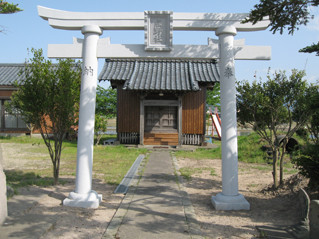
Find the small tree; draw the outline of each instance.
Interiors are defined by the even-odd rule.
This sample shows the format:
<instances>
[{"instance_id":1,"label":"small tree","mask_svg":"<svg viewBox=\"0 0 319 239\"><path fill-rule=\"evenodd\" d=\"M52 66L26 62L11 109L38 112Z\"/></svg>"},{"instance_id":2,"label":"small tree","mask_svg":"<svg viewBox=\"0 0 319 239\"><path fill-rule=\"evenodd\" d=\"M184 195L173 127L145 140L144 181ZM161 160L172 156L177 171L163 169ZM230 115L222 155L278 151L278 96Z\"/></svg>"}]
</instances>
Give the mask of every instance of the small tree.
<instances>
[{"instance_id":1,"label":"small tree","mask_svg":"<svg viewBox=\"0 0 319 239\"><path fill-rule=\"evenodd\" d=\"M311 111L307 107L307 83L303 78L306 74L302 71L293 70L291 75L288 79L284 72L275 73L273 79L269 76L266 82L254 82L250 84L246 82L239 84L237 88L238 93L237 98L238 120L242 125L250 124L253 128L269 145L272 151L273 167L273 173L274 189L283 183L283 163L286 145L296 131L306 124L307 119L311 115ZM280 177L278 185L278 161L280 166Z\"/></svg>"},{"instance_id":2,"label":"small tree","mask_svg":"<svg viewBox=\"0 0 319 239\"><path fill-rule=\"evenodd\" d=\"M207 90L206 103L209 106L219 107L218 108L220 111L220 84L218 81L214 86L212 90Z\"/></svg>"},{"instance_id":3,"label":"small tree","mask_svg":"<svg viewBox=\"0 0 319 239\"><path fill-rule=\"evenodd\" d=\"M98 114L95 114L95 129L96 141L96 145L99 145L101 139L103 135L103 132L107 131L108 120L107 120L106 116Z\"/></svg>"},{"instance_id":4,"label":"small tree","mask_svg":"<svg viewBox=\"0 0 319 239\"><path fill-rule=\"evenodd\" d=\"M20 85L16 84L18 91L14 93L11 98L10 108L19 110L27 123L32 123L40 132L46 146L47 146L53 166L54 184L58 183L62 145L64 138L76 121L78 111L81 76L81 68L72 60L59 60L58 64L53 65L51 61L44 59L42 49L38 50L32 49L33 57L30 62L26 62L24 70L20 73L25 75L25 79Z\"/></svg>"},{"instance_id":5,"label":"small tree","mask_svg":"<svg viewBox=\"0 0 319 239\"><path fill-rule=\"evenodd\" d=\"M115 90L110 87L106 89L100 86L97 87L96 99L96 103L95 124L95 134L97 138L96 146L97 145L98 145L102 136L103 136L102 132L105 132L107 129L108 119L112 118L116 116L117 95Z\"/></svg>"}]
</instances>

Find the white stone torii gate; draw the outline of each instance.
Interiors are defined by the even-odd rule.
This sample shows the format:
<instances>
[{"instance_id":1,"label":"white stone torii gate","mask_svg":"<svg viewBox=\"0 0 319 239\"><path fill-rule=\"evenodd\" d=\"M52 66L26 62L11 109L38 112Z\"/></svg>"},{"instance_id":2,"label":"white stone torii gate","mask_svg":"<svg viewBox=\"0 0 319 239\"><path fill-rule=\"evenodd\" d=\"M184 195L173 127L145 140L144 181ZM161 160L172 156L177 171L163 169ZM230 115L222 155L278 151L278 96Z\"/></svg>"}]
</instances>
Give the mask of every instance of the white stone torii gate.
<instances>
[{"instance_id":1,"label":"white stone torii gate","mask_svg":"<svg viewBox=\"0 0 319 239\"><path fill-rule=\"evenodd\" d=\"M46 8L38 5L38 13L43 19L48 20L50 27L67 30L79 30L84 35L84 39L74 39L74 44L48 45L48 57L55 58L83 58L83 70L81 84L79 125L78 134L76 183L75 191L70 193L69 197L62 204L76 207L97 208L103 197L92 190L92 177L95 105L97 81L97 58L143 58L152 57L179 58L193 58L204 59L208 58L219 59L221 94L221 111L223 116L222 127L222 192L212 197L212 202L216 210L249 210L250 206L246 199L238 192L238 162L237 139L236 96L234 59L243 60L270 60L271 48L267 46L245 46L243 40L234 41L234 37L238 31L254 31L265 30L269 24L268 18L254 25L249 23L245 24L240 23L248 14L219 13L221 14L207 13L138 12L102 12L98 13L70 12ZM220 40L209 39L208 45L171 45L171 38L164 40L164 46L156 46L158 37L155 40L153 33L145 32L145 44L149 43L147 37L152 37L156 47L151 46L127 44L111 44L109 38L98 39L104 30L145 30L152 27L155 21L168 25L169 33L164 31L160 37L167 35L171 37L174 30L201 31L214 31ZM168 22L161 18L168 16ZM150 19L153 13L155 20Z\"/></svg>"}]
</instances>

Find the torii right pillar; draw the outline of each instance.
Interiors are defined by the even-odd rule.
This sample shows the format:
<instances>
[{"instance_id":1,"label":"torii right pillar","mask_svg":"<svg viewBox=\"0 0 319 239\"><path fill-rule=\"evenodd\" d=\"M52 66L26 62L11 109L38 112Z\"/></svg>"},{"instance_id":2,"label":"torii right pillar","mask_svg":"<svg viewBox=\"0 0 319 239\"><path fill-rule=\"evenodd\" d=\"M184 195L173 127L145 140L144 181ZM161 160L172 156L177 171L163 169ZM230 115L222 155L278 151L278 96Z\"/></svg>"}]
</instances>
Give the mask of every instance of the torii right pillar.
<instances>
[{"instance_id":1,"label":"torii right pillar","mask_svg":"<svg viewBox=\"0 0 319 239\"><path fill-rule=\"evenodd\" d=\"M222 192L217 194L216 196L212 196L211 200L216 210L250 210L250 205L243 195L238 193L238 157L237 134L236 94L236 84L234 60L234 37L237 33L235 26L225 26L217 29L215 33L219 38L220 60L219 59L220 77L220 91L221 103L222 125Z\"/></svg>"}]
</instances>

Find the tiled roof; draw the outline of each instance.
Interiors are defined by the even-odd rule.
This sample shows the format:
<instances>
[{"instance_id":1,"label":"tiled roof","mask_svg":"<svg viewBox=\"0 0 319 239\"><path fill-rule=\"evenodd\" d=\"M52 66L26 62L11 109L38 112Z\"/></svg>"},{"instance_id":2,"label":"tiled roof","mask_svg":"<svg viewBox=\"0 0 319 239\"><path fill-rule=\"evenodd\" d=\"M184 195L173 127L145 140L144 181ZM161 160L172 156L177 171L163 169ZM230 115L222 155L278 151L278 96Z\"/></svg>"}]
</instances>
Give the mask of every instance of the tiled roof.
<instances>
[{"instance_id":1,"label":"tiled roof","mask_svg":"<svg viewBox=\"0 0 319 239\"><path fill-rule=\"evenodd\" d=\"M99 80L109 80L113 82L125 82L123 89L128 90L155 90L178 91L195 91L199 90L198 82L213 83L219 81L219 76L218 67L215 61L211 60L190 60L146 59L107 59L99 76Z\"/></svg>"},{"instance_id":2,"label":"tiled roof","mask_svg":"<svg viewBox=\"0 0 319 239\"><path fill-rule=\"evenodd\" d=\"M25 74L20 74L20 71L24 70L25 64L23 63L0 63L0 85L5 86L13 86L13 85L16 80L18 84L21 84L25 79ZM52 69L57 69L57 64L52 64ZM77 67L75 64L73 70L75 70L78 68Z\"/></svg>"},{"instance_id":3,"label":"tiled roof","mask_svg":"<svg viewBox=\"0 0 319 239\"><path fill-rule=\"evenodd\" d=\"M20 82L23 80L24 80L24 75L20 75L19 72L24 68L24 64L6 64L0 63L0 85L8 86L12 86L15 81Z\"/></svg>"}]
</instances>

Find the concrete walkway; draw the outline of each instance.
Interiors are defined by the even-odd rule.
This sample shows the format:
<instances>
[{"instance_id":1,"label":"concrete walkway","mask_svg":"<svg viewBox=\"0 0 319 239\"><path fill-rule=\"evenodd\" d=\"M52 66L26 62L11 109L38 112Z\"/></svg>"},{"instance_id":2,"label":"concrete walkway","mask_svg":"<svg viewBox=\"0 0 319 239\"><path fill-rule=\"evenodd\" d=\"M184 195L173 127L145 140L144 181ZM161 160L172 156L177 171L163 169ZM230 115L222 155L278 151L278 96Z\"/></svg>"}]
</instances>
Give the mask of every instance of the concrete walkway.
<instances>
[{"instance_id":1,"label":"concrete walkway","mask_svg":"<svg viewBox=\"0 0 319 239\"><path fill-rule=\"evenodd\" d=\"M121 205L105 233L104 238L119 238L123 239L134 238L134 239L165 238L183 239L186 238L201 238L201 232L196 222L193 209L186 192L181 187L178 182L178 177L174 174L175 169L173 164L173 160L168 151L154 151L149 156L143 175L139 181L133 182Z\"/></svg>"}]
</instances>

